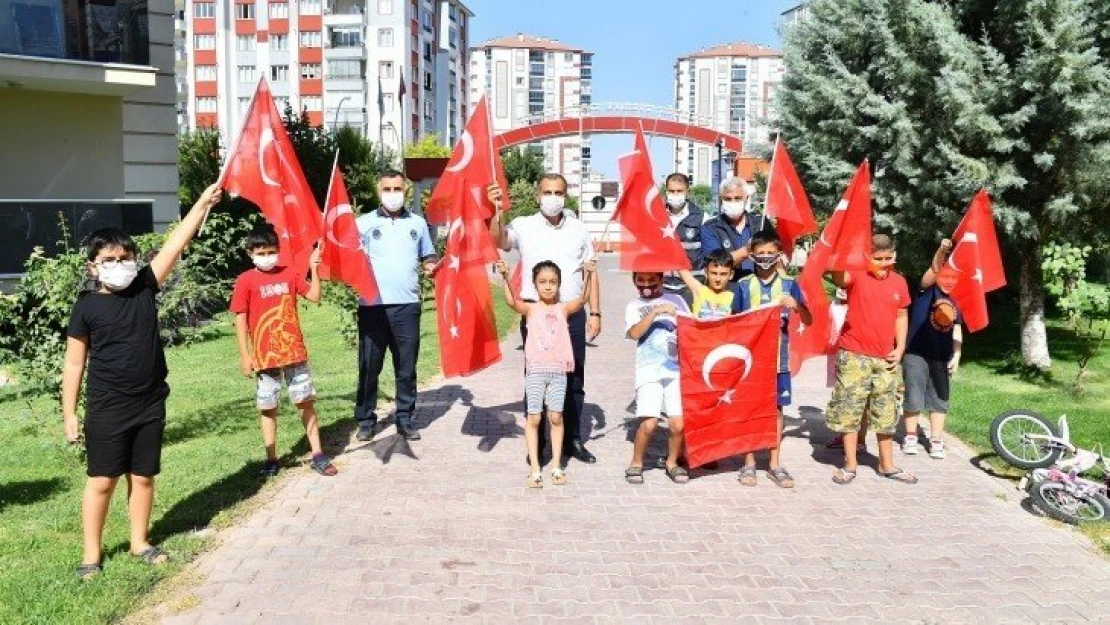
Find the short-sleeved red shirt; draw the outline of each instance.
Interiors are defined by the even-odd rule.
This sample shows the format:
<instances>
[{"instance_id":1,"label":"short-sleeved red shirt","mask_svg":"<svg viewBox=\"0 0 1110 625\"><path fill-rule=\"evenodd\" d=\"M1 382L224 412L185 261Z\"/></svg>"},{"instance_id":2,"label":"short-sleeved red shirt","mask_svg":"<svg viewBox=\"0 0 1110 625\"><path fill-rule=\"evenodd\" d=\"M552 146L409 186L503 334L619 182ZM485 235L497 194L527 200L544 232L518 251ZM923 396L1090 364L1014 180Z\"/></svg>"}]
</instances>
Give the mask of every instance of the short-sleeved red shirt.
<instances>
[{"instance_id":1,"label":"short-sleeved red shirt","mask_svg":"<svg viewBox=\"0 0 1110 625\"><path fill-rule=\"evenodd\" d=\"M270 369L307 361L307 351L299 324L297 308L297 296L308 292L308 284L303 276L298 277L292 268L278 267L267 273L254 268L241 274L234 285L230 307L231 313L246 314L256 365L259 369Z\"/></svg>"},{"instance_id":2,"label":"short-sleeved red shirt","mask_svg":"<svg viewBox=\"0 0 1110 625\"><path fill-rule=\"evenodd\" d=\"M906 280L902 275L891 271L885 278L878 278L868 272L852 271L846 289L848 298L846 319L838 344L841 349L856 353L879 358L885 358L895 346L895 324L898 311L909 306L911 301Z\"/></svg>"}]
</instances>

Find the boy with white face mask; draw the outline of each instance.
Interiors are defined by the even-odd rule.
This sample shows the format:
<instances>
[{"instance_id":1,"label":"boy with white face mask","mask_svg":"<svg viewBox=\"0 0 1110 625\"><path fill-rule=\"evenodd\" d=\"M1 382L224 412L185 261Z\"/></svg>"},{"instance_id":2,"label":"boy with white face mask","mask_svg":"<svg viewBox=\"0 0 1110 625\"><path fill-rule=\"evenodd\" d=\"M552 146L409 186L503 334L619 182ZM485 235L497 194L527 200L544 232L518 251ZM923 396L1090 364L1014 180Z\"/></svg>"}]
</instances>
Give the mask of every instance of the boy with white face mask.
<instances>
[{"instance_id":1,"label":"boy with white face mask","mask_svg":"<svg viewBox=\"0 0 1110 625\"><path fill-rule=\"evenodd\" d=\"M279 240L273 228L267 223L248 234L246 246L255 268L242 273L235 282L230 309L235 314L241 373L246 377L256 377L256 399L266 458L261 474L267 477L276 476L280 467L276 452L277 416L283 379L290 399L300 411L312 455L311 468L322 475L331 476L337 473L329 458L322 452L317 417L314 407L315 391L307 361L308 355L300 328L297 310L298 295L317 304L321 298L321 285L318 272L321 254L319 249L313 251L309 261L311 281L307 281L292 268L278 265Z\"/></svg>"},{"instance_id":2,"label":"boy with white face mask","mask_svg":"<svg viewBox=\"0 0 1110 625\"><path fill-rule=\"evenodd\" d=\"M753 209L750 195L747 189L747 183L739 177L732 177L723 182L720 187L721 207L721 214L706 222L701 229L701 243L698 267L703 269L710 254L718 250L724 250L732 256L734 270L731 282L736 282L741 278L754 272L754 267L748 247L755 229L751 217Z\"/></svg>"}]
</instances>

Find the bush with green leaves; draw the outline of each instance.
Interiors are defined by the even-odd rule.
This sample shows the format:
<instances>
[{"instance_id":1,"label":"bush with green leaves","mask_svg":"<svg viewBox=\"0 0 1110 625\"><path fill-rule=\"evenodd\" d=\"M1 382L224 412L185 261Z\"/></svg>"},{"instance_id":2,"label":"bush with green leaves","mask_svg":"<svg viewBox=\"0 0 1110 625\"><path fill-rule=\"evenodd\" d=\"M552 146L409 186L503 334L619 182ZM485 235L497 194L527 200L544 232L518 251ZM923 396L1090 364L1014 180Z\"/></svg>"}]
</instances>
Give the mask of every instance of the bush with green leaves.
<instances>
[{"instance_id":1,"label":"bush with green leaves","mask_svg":"<svg viewBox=\"0 0 1110 625\"><path fill-rule=\"evenodd\" d=\"M1080 342L1079 371L1072 386L1078 391L1082 389L1082 381L1089 363L1098 352L1106 338L1110 317L1110 287L1104 284L1091 283L1086 280L1086 269L1092 246L1078 246L1066 243L1060 244L1055 243L1044 246L1042 267L1046 292L1055 299L1056 306L1064 315Z\"/></svg>"}]
</instances>

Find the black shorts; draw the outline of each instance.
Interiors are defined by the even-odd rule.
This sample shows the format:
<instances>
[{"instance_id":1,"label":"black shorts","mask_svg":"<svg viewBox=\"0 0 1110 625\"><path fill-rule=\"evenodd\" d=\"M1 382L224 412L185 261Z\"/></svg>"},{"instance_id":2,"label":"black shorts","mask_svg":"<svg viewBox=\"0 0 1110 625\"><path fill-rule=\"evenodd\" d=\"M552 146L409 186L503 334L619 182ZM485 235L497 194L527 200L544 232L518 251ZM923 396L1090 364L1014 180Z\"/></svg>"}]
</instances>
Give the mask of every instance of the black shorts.
<instances>
[{"instance_id":1,"label":"black shorts","mask_svg":"<svg viewBox=\"0 0 1110 625\"><path fill-rule=\"evenodd\" d=\"M165 399L161 399L145 408L129 414L87 414L84 427L87 452L87 476L92 477L118 477L127 473L150 478L160 473L160 459L166 415Z\"/></svg>"}]
</instances>

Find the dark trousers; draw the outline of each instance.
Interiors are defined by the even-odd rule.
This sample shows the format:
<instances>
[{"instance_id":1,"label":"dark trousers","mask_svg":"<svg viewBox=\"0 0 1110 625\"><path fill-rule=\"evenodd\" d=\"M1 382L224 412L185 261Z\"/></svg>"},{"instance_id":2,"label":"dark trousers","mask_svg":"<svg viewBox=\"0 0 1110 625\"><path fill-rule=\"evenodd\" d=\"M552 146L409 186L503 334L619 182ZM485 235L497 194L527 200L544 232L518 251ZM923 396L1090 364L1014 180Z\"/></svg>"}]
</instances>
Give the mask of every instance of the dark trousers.
<instances>
[{"instance_id":1,"label":"dark trousers","mask_svg":"<svg viewBox=\"0 0 1110 625\"><path fill-rule=\"evenodd\" d=\"M359 380L355 412L355 417L360 426L373 425L377 420L375 408L378 397L379 379L383 366L386 349L391 353L396 383L396 423L411 422L416 400L416 363L419 350L421 305L417 303L388 305L360 306L358 310L359 352Z\"/></svg>"},{"instance_id":2,"label":"dark trousers","mask_svg":"<svg viewBox=\"0 0 1110 625\"><path fill-rule=\"evenodd\" d=\"M586 325L587 315L584 308L568 317L568 325L575 366L574 371L567 373L567 390L564 404L562 408L565 427L564 444L564 456L570 450L571 444L588 437L588 430L584 436L581 430L581 419L584 403L584 367L586 352ZM539 449L543 449L546 444L546 413L541 418ZM527 325L522 317L520 328L523 341L527 341Z\"/></svg>"}]
</instances>

